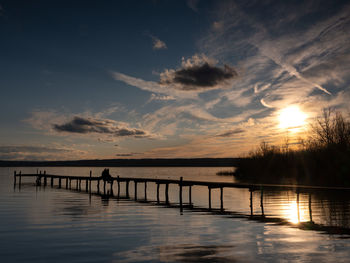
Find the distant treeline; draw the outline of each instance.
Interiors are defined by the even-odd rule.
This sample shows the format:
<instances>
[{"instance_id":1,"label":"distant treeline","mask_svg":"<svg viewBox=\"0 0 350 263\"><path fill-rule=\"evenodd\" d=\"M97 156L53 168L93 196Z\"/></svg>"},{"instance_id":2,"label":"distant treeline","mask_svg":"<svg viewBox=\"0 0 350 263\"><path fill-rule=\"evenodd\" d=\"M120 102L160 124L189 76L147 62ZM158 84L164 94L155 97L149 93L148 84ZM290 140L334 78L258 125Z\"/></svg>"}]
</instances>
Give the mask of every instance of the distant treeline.
<instances>
[{"instance_id":1,"label":"distant treeline","mask_svg":"<svg viewBox=\"0 0 350 263\"><path fill-rule=\"evenodd\" d=\"M229 167L236 166L239 160L238 158L195 158L189 159L185 158L171 159L160 159L113 159L91 160L83 160L61 161L0 161L0 167L48 167L52 166L59 167L57 166L80 167Z\"/></svg>"},{"instance_id":2,"label":"distant treeline","mask_svg":"<svg viewBox=\"0 0 350 263\"><path fill-rule=\"evenodd\" d=\"M316 185L337 186L350 186L350 121L345 119L341 113L328 109L323 111L323 116L315 121L311 126L311 132L306 140L300 140L298 149L292 149L288 143L282 146L271 146L263 141L258 149L250 153L248 158L241 159L235 172L236 178L243 182L266 183L277 183L300 184Z\"/></svg>"}]
</instances>

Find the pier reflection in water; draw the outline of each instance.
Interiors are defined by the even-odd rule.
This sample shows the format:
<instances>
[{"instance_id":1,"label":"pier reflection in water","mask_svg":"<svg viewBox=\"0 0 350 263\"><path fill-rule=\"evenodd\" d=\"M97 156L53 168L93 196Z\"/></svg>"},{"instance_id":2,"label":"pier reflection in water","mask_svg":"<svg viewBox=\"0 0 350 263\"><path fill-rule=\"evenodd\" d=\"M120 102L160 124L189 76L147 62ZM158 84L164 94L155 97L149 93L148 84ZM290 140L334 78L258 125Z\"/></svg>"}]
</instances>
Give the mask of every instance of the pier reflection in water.
<instances>
[{"instance_id":1,"label":"pier reflection in water","mask_svg":"<svg viewBox=\"0 0 350 263\"><path fill-rule=\"evenodd\" d=\"M115 177L117 186L116 194L113 180L109 183L99 179L101 177L92 177L91 169L88 176L47 175L45 171L37 171L36 187L42 186L41 181L44 180L44 189L47 185L47 180L50 179L50 186L54 187L54 179L58 179L58 188L62 188L62 180L66 180L66 189L89 192L99 194L107 205L109 198L121 198L166 205L170 207L179 207L182 214L183 208L205 210L206 207L200 204L205 194L203 188L208 188L208 204L207 208L209 212L238 216L265 222L272 222L280 224L290 224L303 229L318 230L338 234L349 234L349 195L350 189L339 189L310 187L298 187L292 188L283 186L263 185L243 185L230 182L218 182L190 180L184 180L181 176L179 181L171 177L154 179L147 177ZM156 200L147 199L147 184L151 184L151 192L156 192ZM242 204L247 202L246 192L249 192L249 213L242 211ZM34 177L35 175L20 173L18 187L21 187L22 177ZM194 198L199 197L199 205L192 201L192 187L197 190ZM219 208L213 208L212 193L216 190L216 199L215 206L219 201ZM188 192L188 201L186 205L183 200L183 192L185 188ZM14 171L14 186L16 190L18 176ZM161 202L160 186L163 185L164 198ZM143 184L143 200L141 197L139 184ZM224 208L224 188L226 195L226 200ZM92 182L95 182L96 191L92 187ZM132 184L133 191L130 195L130 184ZM316 216L313 216L313 210L317 210ZM85 187L82 187L82 182L85 182ZM75 180L75 187L71 184ZM172 191L168 191L172 184ZM234 201L240 201L239 205ZM125 193L121 194L123 188ZM102 182L103 187L99 186Z\"/></svg>"},{"instance_id":2,"label":"pier reflection in water","mask_svg":"<svg viewBox=\"0 0 350 263\"><path fill-rule=\"evenodd\" d=\"M35 245L42 230L49 231L51 238L55 238L55 244L72 254L78 253L76 249L86 251L85 262L88 256L98 259L85 250L105 252L112 258L121 262L146 261L164 261L170 257L169 262L190 262L210 260L218 262L251 261L258 259L267 262L278 262L280 257L287 259L319 260L321 262L345 262L350 256L349 242L337 237L349 238L350 206L349 194L339 191L301 191L289 190L285 191L268 189L250 191L245 189L224 188L223 194L224 212L220 208L220 189L212 189L212 209L208 211L208 187L193 186L191 205L189 205L189 187L183 187L183 216L179 211L179 197L178 186L169 185L169 203L166 205L165 185L160 185L160 201L157 205L157 184L147 183L146 194L144 186L139 182L135 201L135 185L130 181L128 200L125 183L121 183L119 197L116 183L113 188L113 197L108 186L105 194L102 186L98 195L96 183L92 183L92 194L86 193L84 183L78 191L74 182L71 190L66 190L63 182L60 190L57 180L51 185L36 187L32 179L23 177L21 187L14 190L11 186L13 169L9 169L1 173L2 201L0 212L2 216L0 232L5 239L16 240L15 231L22 243L31 242ZM232 178L214 175L219 168L111 168L111 175L148 177L179 179L179 173L187 180L234 182ZM45 168L51 174L60 174L86 176L91 169L93 175L100 175L102 168ZM26 231L31 231L35 241L27 239ZM21 168L22 172L37 172L30 168ZM73 248L66 247L67 238L71 238L68 244L74 243ZM52 229L69 229L69 232L56 232ZM10 244L2 244L3 248L11 251ZM318 231L304 231L297 228L316 230ZM331 235L320 235L320 233L331 233ZM78 248L80 243L87 246ZM46 251L51 251L45 244Z\"/></svg>"}]
</instances>

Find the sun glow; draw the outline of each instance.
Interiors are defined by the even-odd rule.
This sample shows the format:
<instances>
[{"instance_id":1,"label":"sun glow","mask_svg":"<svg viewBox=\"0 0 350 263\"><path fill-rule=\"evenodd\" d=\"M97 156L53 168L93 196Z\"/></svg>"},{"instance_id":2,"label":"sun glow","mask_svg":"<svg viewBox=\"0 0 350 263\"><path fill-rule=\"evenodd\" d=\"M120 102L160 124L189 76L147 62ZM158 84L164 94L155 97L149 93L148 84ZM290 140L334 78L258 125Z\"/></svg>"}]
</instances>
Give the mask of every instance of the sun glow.
<instances>
[{"instance_id":1,"label":"sun glow","mask_svg":"<svg viewBox=\"0 0 350 263\"><path fill-rule=\"evenodd\" d=\"M290 106L283 109L279 112L279 128L286 129L295 129L300 128L306 124L305 121L307 117L307 115L303 112L302 112L298 106Z\"/></svg>"}]
</instances>

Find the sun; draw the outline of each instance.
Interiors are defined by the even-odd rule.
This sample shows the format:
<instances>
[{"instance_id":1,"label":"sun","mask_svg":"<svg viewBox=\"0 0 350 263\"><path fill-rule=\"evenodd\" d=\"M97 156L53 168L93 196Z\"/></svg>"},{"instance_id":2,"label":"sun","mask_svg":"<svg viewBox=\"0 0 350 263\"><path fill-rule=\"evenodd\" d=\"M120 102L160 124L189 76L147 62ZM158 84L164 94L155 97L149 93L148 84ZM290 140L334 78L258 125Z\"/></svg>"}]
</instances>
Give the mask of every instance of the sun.
<instances>
[{"instance_id":1,"label":"sun","mask_svg":"<svg viewBox=\"0 0 350 263\"><path fill-rule=\"evenodd\" d=\"M307 115L303 112L302 112L298 106L290 106L280 110L279 115L279 128L284 129L294 129L299 128L305 125L305 121L307 117Z\"/></svg>"}]
</instances>

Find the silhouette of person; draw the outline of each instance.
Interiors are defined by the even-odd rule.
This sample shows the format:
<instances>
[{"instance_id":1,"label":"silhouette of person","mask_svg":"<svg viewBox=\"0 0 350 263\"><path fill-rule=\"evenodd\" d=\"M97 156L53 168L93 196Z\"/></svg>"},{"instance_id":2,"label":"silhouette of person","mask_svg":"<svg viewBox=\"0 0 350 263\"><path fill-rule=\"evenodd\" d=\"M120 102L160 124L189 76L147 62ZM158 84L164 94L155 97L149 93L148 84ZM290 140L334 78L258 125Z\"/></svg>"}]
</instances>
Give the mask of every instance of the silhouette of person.
<instances>
[{"instance_id":1,"label":"silhouette of person","mask_svg":"<svg viewBox=\"0 0 350 263\"><path fill-rule=\"evenodd\" d=\"M112 177L109 173L109 169L106 169L106 168L102 171L102 175L101 176L104 181L112 182L110 181L112 181Z\"/></svg>"}]
</instances>

